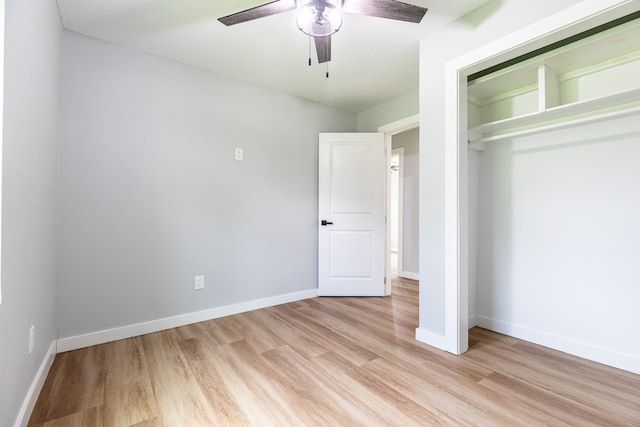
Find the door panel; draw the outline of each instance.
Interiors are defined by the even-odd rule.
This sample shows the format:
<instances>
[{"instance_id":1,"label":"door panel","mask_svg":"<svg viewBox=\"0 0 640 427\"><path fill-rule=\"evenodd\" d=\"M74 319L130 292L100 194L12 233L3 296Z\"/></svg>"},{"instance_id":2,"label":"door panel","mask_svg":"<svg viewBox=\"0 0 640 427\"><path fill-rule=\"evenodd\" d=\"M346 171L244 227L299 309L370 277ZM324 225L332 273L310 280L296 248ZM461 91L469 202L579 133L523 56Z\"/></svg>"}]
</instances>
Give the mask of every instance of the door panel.
<instances>
[{"instance_id":1,"label":"door panel","mask_svg":"<svg viewBox=\"0 0 640 427\"><path fill-rule=\"evenodd\" d=\"M335 133L331 134L320 134L319 153L319 294L327 296L384 296L385 250L385 167L386 163L384 134L372 133ZM322 220L328 221L327 225L322 225Z\"/></svg>"},{"instance_id":2,"label":"door panel","mask_svg":"<svg viewBox=\"0 0 640 427\"><path fill-rule=\"evenodd\" d=\"M371 231L338 231L330 230L330 246L331 250L330 261L330 274L332 278L368 278L373 276L371 250L373 242L373 237Z\"/></svg>"}]
</instances>

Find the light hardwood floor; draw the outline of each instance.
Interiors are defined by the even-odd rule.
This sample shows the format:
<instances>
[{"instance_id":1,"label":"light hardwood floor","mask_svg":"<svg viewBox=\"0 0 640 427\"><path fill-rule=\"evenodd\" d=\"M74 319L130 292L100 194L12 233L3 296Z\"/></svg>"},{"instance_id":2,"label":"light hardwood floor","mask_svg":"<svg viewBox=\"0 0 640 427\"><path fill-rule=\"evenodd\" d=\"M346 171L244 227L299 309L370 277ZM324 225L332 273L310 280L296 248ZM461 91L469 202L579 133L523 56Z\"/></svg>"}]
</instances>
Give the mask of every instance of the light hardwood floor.
<instances>
[{"instance_id":1,"label":"light hardwood floor","mask_svg":"<svg viewBox=\"0 0 640 427\"><path fill-rule=\"evenodd\" d=\"M432 425L479 426L640 426L640 380L639 376L478 328L470 330L470 350L459 358L414 341L417 319L417 282L399 279L394 284L392 298L317 298L241 314L60 354L56 358L30 420L30 426L299 426L426 426Z\"/></svg>"}]
</instances>

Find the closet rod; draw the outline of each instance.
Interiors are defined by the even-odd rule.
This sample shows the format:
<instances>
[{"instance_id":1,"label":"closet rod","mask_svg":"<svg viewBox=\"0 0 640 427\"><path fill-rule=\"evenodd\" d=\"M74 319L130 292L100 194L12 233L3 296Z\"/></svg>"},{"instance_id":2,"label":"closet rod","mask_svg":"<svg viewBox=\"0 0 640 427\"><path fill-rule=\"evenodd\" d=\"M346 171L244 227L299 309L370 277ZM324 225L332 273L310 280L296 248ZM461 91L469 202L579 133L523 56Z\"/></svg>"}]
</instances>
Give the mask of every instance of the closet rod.
<instances>
[{"instance_id":1,"label":"closet rod","mask_svg":"<svg viewBox=\"0 0 640 427\"><path fill-rule=\"evenodd\" d=\"M485 142L491 142L503 139L530 135L558 129L600 121L619 117L623 117L635 114L640 112L640 106L635 106L635 107L623 109L586 117L569 120L558 123L543 125L527 129L489 136L473 140L468 142L471 149L476 144L481 147Z\"/></svg>"}]
</instances>

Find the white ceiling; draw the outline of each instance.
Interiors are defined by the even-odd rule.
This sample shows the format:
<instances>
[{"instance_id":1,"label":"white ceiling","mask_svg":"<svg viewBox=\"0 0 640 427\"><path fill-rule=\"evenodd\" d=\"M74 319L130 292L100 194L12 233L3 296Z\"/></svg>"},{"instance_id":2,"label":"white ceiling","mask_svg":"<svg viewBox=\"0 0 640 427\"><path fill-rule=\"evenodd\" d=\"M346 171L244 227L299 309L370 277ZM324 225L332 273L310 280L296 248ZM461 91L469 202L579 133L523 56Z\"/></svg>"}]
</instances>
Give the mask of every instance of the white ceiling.
<instances>
[{"instance_id":1,"label":"white ceiling","mask_svg":"<svg viewBox=\"0 0 640 427\"><path fill-rule=\"evenodd\" d=\"M326 65L317 65L313 45L311 49L314 65L308 66L309 38L297 30L294 11L228 27L218 22L217 18L268 2L268 0L57 0L64 27L69 30L116 44L163 57L221 74L354 112L358 112L418 88L418 62L419 40L482 4L488 0L404 0L430 9L420 25L366 16L345 14L342 29L332 37L332 60L329 64L330 78L325 78Z\"/></svg>"}]
</instances>

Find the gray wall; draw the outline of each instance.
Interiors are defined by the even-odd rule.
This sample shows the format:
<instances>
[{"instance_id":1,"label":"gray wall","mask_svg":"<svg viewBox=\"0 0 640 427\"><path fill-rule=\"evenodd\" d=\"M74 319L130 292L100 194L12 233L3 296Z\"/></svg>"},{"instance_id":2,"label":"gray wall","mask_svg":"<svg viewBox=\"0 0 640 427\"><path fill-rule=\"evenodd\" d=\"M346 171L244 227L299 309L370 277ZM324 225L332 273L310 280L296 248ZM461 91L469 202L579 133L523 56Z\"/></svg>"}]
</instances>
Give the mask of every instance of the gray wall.
<instances>
[{"instance_id":1,"label":"gray wall","mask_svg":"<svg viewBox=\"0 0 640 427\"><path fill-rule=\"evenodd\" d=\"M59 49L61 28L55 2L48 0L36 0L30 1L6 0L4 115L2 185L2 302L0 306L0 426L10 426L15 422L26 394L57 333L55 318L56 210L57 128L57 110L59 103ZM29 328L32 324L36 326L35 345L33 353L28 355Z\"/></svg>"},{"instance_id":2,"label":"gray wall","mask_svg":"<svg viewBox=\"0 0 640 427\"><path fill-rule=\"evenodd\" d=\"M419 229L418 227L419 215L418 207L419 203L419 129L417 128L392 136L392 143L393 149L404 147L404 157L403 214L404 216L402 242L403 246L402 257L402 266L398 266L400 273L409 273L413 276L417 276L419 272Z\"/></svg>"},{"instance_id":3,"label":"gray wall","mask_svg":"<svg viewBox=\"0 0 640 427\"><path fill-rule=\"evenodd\" d=\"M379 127L385 125L416 115L419 111L419 93L417 88L415 90L361 112L357 115L358 129L359 132L377 132Z\"/></svg>"},{"instance_id":4,"label":"gray wall","mask_svg":"<svg viewBox=\"0 0 640 427\"><path fill-rule=\"evenodd\" d=\"M243 302L316 288L317 180L317 141L319 132L356 130L356 115L154 57L65 32L63 38L62 75L60 242L58 313L61 338ZM194 275L205 275L205 290L194 291ZM244 161L234 161L234 147L244 148Z\"/></svg>"}]
</instances>

